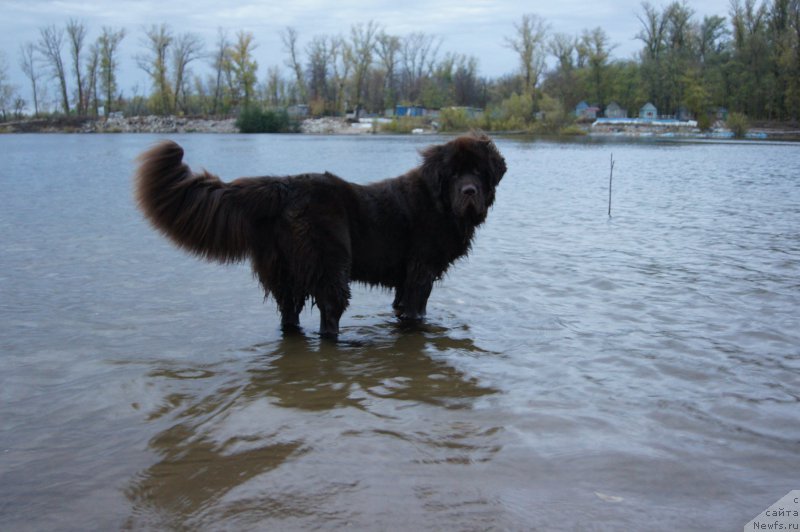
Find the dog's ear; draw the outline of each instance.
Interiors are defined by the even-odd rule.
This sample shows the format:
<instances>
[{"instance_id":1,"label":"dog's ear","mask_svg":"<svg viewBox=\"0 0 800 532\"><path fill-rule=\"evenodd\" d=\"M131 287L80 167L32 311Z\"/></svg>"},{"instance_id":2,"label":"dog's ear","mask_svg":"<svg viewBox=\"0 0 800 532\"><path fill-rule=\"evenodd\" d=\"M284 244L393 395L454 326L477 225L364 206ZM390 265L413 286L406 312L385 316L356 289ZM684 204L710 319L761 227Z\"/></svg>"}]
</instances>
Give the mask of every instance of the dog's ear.
<instances>
[{"instance_id":1,"label":"dog's ear","mask_svg":"<svg viewBox=\"0 0 800 532\"><path fill-rule=\"evenodd\" d=\"M494 143L489 137L482 135L479 139L486 154L486 157L491 178L494 186L497 186L507 170L505 160Z\"/></svg>"},{"instance_id":2,"label":"dog's ear","mask_svg":"<svg viewBox=\"0 0 800 532\"><path fill-rule=\"evenodd\" d=\"M452 148L449 144L433 145L428 147L421 152L423 158L423 162L421 168L424 179L435 195L440 196L451 171L451 167L453 152Z\"/></svg>"}]
</instances>

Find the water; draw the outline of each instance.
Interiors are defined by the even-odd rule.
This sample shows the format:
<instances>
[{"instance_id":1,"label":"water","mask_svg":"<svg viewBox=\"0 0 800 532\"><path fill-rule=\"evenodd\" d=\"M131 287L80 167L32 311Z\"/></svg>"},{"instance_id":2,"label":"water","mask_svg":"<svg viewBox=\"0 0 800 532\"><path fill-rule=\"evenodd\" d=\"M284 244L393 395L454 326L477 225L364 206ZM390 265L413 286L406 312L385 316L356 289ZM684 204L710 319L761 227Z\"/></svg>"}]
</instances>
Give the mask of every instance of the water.
<instances>
[{"instance_id":1,"label":"water","mask_svg":"<svg viewBox=\"0 0 800 532\"><path fill-rule=\"evenodd\" d=\"M356 287L336 346L316 338L317 309L303 311L304 337L281 338L276 305L263 297L247 266L208 265L180 252L149 228L131 202L133 158L159 137L141 135L0 135L0 528L7 530L165 529L246 530L323 528L435 530L632 529L735 530L793 488L800 488L800 158L797 145L754 143L562 143L498 140L510 168L470 257L458 263L432 293L427 326L406 331L391 318L391 293ZM204 136L177 136L194 168L206 167L227 177L329 170L361 183L398 174L417 163L416 149L440 139L407 137ZM609 156L614 153L613 218L606 217Z\"/></svg>"}]
</instances>

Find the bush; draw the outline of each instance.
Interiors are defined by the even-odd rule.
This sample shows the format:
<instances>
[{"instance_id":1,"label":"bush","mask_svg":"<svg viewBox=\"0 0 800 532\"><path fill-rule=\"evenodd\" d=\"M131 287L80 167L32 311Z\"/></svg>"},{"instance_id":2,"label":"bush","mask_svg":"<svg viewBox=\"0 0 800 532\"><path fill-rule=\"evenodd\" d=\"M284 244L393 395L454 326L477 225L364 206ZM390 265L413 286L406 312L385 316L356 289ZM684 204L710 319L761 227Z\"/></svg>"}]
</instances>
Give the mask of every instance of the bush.
<instances>
[{"instance_id":1,"label":"bush","mask_svg":"<svg viewBox=\"0 0 800 532\"><path fill-rule=\"evenodd\" d=\"M749 122L747 118L743 113L731 112L728 117L726 125L733 133L735 138L744 138L748 131L749 127Z\"/></svg>"},{"instance_id":2,"label":"bush","mask_svg":"<svg viewBox=\"0 0 800 532\"><path fill-rule=\"evenodd\" d=\"M422 128L430 125L423 117L405 117L394 117L390 123L382 124L380 126L380 131L387 133L405 134L410 133L415 129Z\"/></svg>"},{"instance_id":3,"label":"bush","mask_svg":"<svg viewBox=\"0 0 800 532\"><path fill-rule=\"evenodd\" d=\"M440 129L443 131L454 131L459 132L468 131L476 126L475 121L470 118L466 109L450 107L441 110L439 119L440 125Z\"/></svg>"},{"instance_id":4,"label":"bush","mask_svg":"<svg viewBox=\"0 0 800 532\"><path fill-rule=\"evenodd\" d=\"M707 131L711 130L713 124L712 117L709 113L703 112L697 114L697 118L698 128L702 131Z\"/></svg>"},{"instance_id":5,"label":"bush","mask_svg":"<svg viewBox=\"0 0 800 532\"><path fill-rule=\"evenodd\" d=\"M240 112L236 125L242 133L273 133L288 132L292 130L290 120L288 114L285 110L263 110L256 108L246 108Z\"/></svg>"},{"instance_id":6,"label":"bush","mask_svg":"<svg viewBox=\"0 0 800 532\"><path fill-rule=\"evenodd\" d=\"M587 135L587 131L576 125L568 125L563 127L559 130L558 134L562 136L583 136Z\"/></svg>"}]
</instances>

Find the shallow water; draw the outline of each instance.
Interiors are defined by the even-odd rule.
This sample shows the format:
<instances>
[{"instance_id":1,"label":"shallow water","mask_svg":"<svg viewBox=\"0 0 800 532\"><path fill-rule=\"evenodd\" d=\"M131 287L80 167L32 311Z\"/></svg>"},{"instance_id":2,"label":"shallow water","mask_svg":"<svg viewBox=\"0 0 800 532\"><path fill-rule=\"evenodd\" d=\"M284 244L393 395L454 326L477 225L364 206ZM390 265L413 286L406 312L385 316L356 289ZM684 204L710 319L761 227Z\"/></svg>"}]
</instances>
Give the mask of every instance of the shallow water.
<instances>
[{"instance_id":1,"label":"shallow water","mask_svg":"<svg viewBox=\"0 0 800 532\"><path fill-rule=\"evenodd\" d=\"M0 526L3 530L156 528L249 530L327 528L436 530L531 529L737 529L800 483L800 152L797 145L757 143L645 143L497 141L510 167L469 258L458 262L433 291L427 325L409 331L392 319L390 293L356 286L337 345L316 338L317 309L303 311L304 336L281 338L274 302L266 301L247 267L205 264L173 248L141 219L131 200L132 159L159 137L143 135L0 135L0 476ZM415 151L437 138L177 135L193 168L205 167L226 177L328 170L361 183L398 174L419 162ZM612 219L607 216L609 157L615 157Z\"/></svg>"}]
</instances>

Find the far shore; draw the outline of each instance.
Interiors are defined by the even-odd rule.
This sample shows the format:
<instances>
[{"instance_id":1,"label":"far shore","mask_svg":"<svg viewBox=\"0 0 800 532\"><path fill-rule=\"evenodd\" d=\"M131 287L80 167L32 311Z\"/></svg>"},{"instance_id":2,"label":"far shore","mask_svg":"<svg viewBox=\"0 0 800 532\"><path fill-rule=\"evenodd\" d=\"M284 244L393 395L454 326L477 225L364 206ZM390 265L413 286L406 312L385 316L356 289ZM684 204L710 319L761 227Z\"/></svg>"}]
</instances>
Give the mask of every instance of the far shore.
<instances>
[{"instance_id":1,"label":"far shore","mask_svg":"<svg viewBox=\"0 0 800 532\"><path fill-rule=\"evenodd\" d=\"M61 116L13 121L0 123L0 133L204 133L221 134L240 133L234 118L159 116L144 116L100 118L86 117L67 117ZM720 124L710 131L701 131L696 128L678 127L647 127L637 126L615 127L587 122L579 124L573 131L577 131L579 136L603 137L733 139L733 134ZM365 119L354 121L338 117L304 118L299 125L299 133L317 135L358 135L381 134L381 122L386 120ZM760 122L752 124L746 135L746 139L800 141L800 127L796 124L788 124L777 122ZM413 130L410 134L435 134L440 132L431 126L424 126ZM530 135L525 131L494 131L494 135Z\"/></svg>"}]
</instances>

